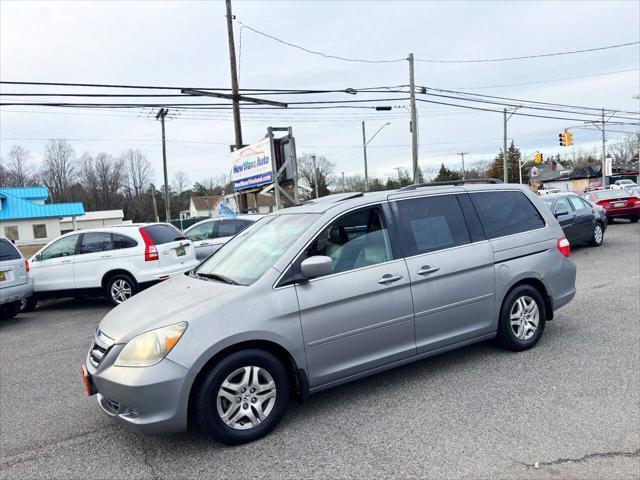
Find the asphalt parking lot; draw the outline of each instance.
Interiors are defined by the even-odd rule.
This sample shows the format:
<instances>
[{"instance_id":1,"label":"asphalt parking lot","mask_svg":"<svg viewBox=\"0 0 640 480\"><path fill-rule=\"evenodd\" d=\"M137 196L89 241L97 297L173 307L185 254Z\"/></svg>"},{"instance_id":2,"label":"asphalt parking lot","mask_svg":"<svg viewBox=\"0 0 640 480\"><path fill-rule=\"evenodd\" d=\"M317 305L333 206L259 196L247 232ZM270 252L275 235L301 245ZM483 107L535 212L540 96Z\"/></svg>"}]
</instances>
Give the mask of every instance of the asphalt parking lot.
<instances>
[{"instance_id":1,"label":"asphalt parking lot","mask_svg":"<svg viewBox=\"0 0 640 480\"><path fill-rule=\"evenodd\" d=\"M147 437L135 434L103 415L95 401L84 395L79 371L98 323L110 307L105 300L49 301L34 312L0 324L0 478L215 478L640 478L640 224L618 223L609 227L601 248L573 248L572 256L578 266L578 292L574 302L557 312L536 349L518 354L504 352L486 343L455 351L311 396L304 405L293 405L276 431L258 442L238 447L224 447L210 440L196 429L174 436Z\"/></svg>"}]
</instances>

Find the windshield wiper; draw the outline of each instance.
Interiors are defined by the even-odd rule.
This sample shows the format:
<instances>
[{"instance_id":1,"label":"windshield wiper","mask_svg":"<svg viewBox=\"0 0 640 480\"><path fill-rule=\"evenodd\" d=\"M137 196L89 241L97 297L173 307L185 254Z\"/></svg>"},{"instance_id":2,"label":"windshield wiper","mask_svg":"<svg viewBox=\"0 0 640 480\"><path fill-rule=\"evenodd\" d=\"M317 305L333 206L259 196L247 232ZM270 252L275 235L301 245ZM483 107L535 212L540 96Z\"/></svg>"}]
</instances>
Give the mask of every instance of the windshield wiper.
<instances>
[{"instance_id":1,"label":"windshield wiper","mask_svg":"<svg viewBox=\"0 0 640 480\"><path fill-rule=\"evenodd\" d=\"M213 273L200 273L196 272L196 276L225 282L226 283L233 285L240 285L239 283L232 279L222 275Z\"/></svg>"}]
</instances>

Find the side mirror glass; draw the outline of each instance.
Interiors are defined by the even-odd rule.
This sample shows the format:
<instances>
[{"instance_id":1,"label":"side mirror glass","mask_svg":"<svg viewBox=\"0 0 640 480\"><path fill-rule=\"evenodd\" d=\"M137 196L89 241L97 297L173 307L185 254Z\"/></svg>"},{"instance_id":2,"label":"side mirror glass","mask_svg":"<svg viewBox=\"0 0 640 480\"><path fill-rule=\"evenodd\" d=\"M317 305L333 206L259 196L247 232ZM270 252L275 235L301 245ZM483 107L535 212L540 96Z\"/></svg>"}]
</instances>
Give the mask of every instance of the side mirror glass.
<instances>
[{"instance_id":1,"label":"side mirror glass","mask_svg":"<svg viewBox=\"0 0 640 480\"><path fill-rule=\"evenodd\" d=\"M561 216L568 215L569 213L570 212L566 209L559 209L561 210L556 210L555 215L556 219L557 218Z\"/></svg>"},{"instance_id":2,"label":"side mirror glass","mask_svg":"<svg viewBox=\"0 0 640 480\"><path fill-rule=\"evenodd\" d=\"M39 262L42 260L42 254L37 254L36 256L35 254L34 261Z\"/></svg>"},{"instance_id":3,"label":"side mirror glass","mask_svg":"<svg viewBox=\"0 0 640 480\"><path fill-rule=\"evenodd\" d=\"M326 275L331 273L333 263L331 257L318 255L305 259L301 264L301 271L305 278L310 279Z\"/></svg>"}]
</instances>

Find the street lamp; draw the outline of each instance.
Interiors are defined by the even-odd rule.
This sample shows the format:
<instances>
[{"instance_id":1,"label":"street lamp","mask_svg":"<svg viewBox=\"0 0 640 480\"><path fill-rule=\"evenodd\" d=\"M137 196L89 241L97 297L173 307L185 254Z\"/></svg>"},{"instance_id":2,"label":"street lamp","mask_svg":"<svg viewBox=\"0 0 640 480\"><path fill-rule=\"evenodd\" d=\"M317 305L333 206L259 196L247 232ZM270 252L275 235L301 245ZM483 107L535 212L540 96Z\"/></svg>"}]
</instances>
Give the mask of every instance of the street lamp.
<instances>
[{"instance_id":1,"label":"street lamp","mask_svg":"<svg viewBox=\"0 0 640 480\"><path fill-rule=\"evenodd\" d=\"M375 137L383 128L390 124L390 122L384 123L368 141L366 140L365 121L362 121L363 148L364 160L364 177L365 191L369 190L368 176L367 153L366 147Z\"/></svg>"}]
</instances>

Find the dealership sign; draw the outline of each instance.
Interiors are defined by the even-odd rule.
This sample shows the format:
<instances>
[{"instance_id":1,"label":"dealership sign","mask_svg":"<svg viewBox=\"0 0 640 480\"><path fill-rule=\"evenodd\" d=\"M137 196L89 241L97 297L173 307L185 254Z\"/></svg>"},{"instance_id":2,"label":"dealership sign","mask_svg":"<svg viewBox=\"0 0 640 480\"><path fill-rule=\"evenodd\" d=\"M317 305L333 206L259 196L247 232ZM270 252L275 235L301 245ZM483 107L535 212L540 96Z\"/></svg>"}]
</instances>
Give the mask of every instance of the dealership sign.
<instances>
[{"instance_id":1,"label":"dealership sign","mask_svg":"<svg viewBox=\"0 0 640 480\"><path fill-rule=\"evenodd\" d=\"M234 190L240 190L266 184L273 183L273 163L270 138L266 138L257 143L237 150L231 153L232 167L231 178Z\"/></svg>"}]
</instances>

